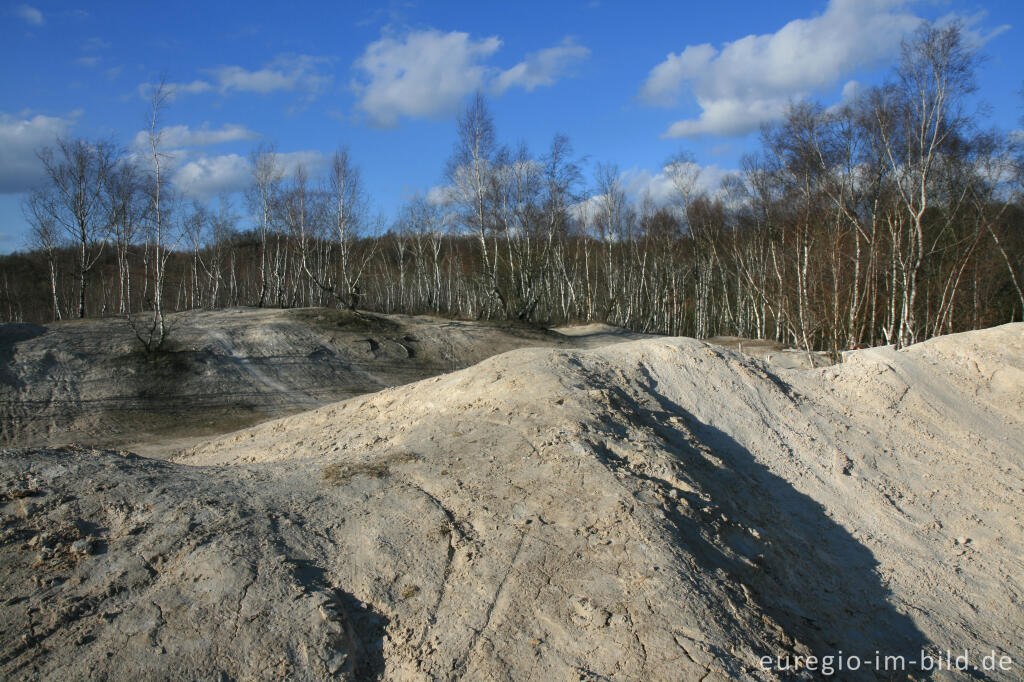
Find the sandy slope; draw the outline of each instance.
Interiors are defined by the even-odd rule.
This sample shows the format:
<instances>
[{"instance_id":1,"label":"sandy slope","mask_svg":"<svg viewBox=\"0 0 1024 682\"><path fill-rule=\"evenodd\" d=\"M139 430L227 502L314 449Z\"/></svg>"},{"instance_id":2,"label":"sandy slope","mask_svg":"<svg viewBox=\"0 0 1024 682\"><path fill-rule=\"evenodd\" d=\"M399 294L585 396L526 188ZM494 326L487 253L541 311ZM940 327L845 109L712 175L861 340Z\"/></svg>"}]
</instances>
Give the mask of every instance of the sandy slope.
<instances>
[{"instance_id":1,"label":"sandy slope","mask_svg":"<svg viewBox=\"0 0 1024 682\"><path fill-rule=\"evenodd\" d=\"M522 347L587 348L650 337L607 325L587 325L551 331L512 324L448 320L424 316L357 314L329 309L237 309L185 312L169 316L170 332L164 352L148 358L124 319L71 320L50 325L0 324L0 445L9 447L76 443L104 447L127 447L138 453L163 458L207 438L284 415L467 367L495 354ZM803 362L805 355L790 351L772 352L772 363ZM763 344L727 339L723 343L747 343L746 350L756 355Z\"/></svg>"},{"instance_id":2,"label":"sandy slope","mask_svg":"<svg viewBox=\"0 0 1024 682\"><path fill-rule=\"evenodd\" d=\"M400 315L387 316L322 309L237 309L178 313L169 318L171 330L165 352L148 358L123 319L69 321L50 325L0 324L0 444L10 446L77 443L105 446L127 446L147 454L158 454L152 443L171 443L162 450L173 451L176 439L188 443L278 416L466 367L492 355L524 346L567 346L566 338L543 330Z\"/></svg>"},{"instance_id":3,"label":"sandy slope","mask_svg":"<svg viewBox=\"0 0 1024 682\"><path fill-rule=\"evenodd\" d=\"M85 451L11 451L2 456L5 524L0 551L0 585L9 596L0 612L0 675L13 676L153 675L322 678L332 671L358 678L376 672L388 679L771 679L758 658L799 653L919 656L921 650L968 649L974 663L991 650L1013 657L1012 671L984 673L991 679L1020 679L1024 657L1021 577L1024 573L1024 324L937 339L899 352L864 350L839 367L801 371L776 370L738 353L688 339L652 339L586 350L524 349L506 353L464 370L271 421L197 447L175 464Z\"/></svg>"}]
</instances>

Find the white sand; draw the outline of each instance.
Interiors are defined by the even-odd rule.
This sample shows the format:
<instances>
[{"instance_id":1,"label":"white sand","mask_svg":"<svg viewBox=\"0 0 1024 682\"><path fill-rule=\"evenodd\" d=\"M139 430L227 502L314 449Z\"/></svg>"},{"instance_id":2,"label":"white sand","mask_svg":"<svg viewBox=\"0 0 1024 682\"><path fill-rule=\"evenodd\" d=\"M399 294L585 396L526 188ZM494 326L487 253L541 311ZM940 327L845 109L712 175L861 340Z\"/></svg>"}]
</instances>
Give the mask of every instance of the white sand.
<instances>
[{"instance_id":1,"label":"white sand","mask_svg":"<svg viewBox=\"0 0 1024 682\"><path fill-rule=\"evenodd\" d=\"M688 339L649 339L586 350L522 349L494 357L470 368L262 424L195 448L173 465L100 453L22 453L8 456L4 484L47 490L8 532L13 533L58 513L94 524L107 552L75 563L62 587L25 590L19 550L5 542L1 557L11 571L2 586L25 600L4 608L4 640L22 610L65 608L77 596L124 613L77 646L5 650L4 676L24 676L29 661L52 674L82 675L87 660L94 674L167 675L176 659L192 661L192 671L258 677L271 668L299 678L380 673L388 679L773 679L759 667L760 656L899 653L915 660L922 649L969 651L975 663L992 650L1013 658L1011 672L985 672L993 680L1020 679L1024 662L1022 587L1024 572L1024 323L937 339L907 349L858 351L844 365L814 370L777 370L739 353ZM110 563L142 555L156 570L117 592ZM60 506L59 497L86 480L104 491ZM116 513L137 513L148 526L129 534L111 520ZM73 618L50 636L73 642L84 621ZM208 633L198 652L188 625ZM151 654L154 640L171 658ZM8 508L26 503L11 494Z\"/></svg>"}]
</instances>

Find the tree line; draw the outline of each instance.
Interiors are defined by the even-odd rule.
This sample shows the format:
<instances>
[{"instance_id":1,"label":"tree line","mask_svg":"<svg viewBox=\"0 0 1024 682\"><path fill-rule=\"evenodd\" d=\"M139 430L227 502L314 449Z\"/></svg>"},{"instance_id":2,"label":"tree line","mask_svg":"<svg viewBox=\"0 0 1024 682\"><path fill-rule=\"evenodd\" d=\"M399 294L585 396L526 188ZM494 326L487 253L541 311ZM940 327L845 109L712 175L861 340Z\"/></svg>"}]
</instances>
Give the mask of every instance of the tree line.
<instances>
[{"instance_id":1,"label":"tree line","mask_svg":"<svg viewBox=\"0 0 1024 682\"><path fill-rule=\"evenodd\" d=\"M641 331L702 338L723 334L780 340L800 347L832 351L888 343L900 346L940 335L1024 318L1024 196L1018 139L982 127L983 117L971 109L980 59L956 24L942 27L926 25L905 41L890 79L838 107L796 102L781 122L762 127L760 147L717 187L707 188L693 159L680 152L662 170L672 189L668 200L630 199L617 166L599 163L590 184L567 136L557 134L542 155L500 143L486 101L478 94L457 117L457 142L445 167L443 191L410 199L390 224L369 214L370 201L349 151L340 148L318 178L302 167L287 175L274 149L263 145L251 154L252 178L239 206L223 196L215 205L185 201L169 180L159 121L168 93L161 85L153 94L146 151L124 154L111 142L62 139L39 154L50 182L25 200L25 212L32 228L32 250L0 258L0 313L6 321L43 321L102 315L124 315L148 349L163 343L165 311L234 306L330 306L547 324L597 320Z\"/></svg>"}]
</instances>

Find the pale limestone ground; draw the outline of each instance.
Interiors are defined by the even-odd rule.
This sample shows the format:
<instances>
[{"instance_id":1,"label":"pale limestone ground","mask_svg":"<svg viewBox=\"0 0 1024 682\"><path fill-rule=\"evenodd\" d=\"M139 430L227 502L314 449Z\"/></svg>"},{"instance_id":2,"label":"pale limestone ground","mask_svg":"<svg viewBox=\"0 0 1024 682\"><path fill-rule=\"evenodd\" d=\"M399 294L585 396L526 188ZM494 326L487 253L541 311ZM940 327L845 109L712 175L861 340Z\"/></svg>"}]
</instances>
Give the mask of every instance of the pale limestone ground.
<instances>
[{"instance_id":1,"label":"pale limestone ground","mask_svg":"<svg viewBox=\"0 0 1024 682\"><path fill-rule=\"evenodd\" d=\"M383 315L323 309L237 309L193 311L169 315L169 339L162 353L147 358L125 320L117 318L66 321L48 325L0 324L0 447L75 445L121 447L146 456L165 458L214 436L351 397L465 368L496 354L524 347L587 348L650 337L607 325L588 325L548 331L514 324L450 320L427 316ZM775 358L803 357L788 350Z\"/></svg>"},{"instance_id":2,"label":"pale limestone ground","mask_svg":"<svg viewBox=\"0 0 1024 682\"><path fill-rule=\"evenodd\" d=\"M757 666L760 656L897 653L915 660L922 649L1008 654L1016 666L1008 673L986 672L990 680L1020 680L1024 653L1021 577L1024 573L1024 325L1017 324L932 340L898 352L876 349L852 354L843 365L813 370L781 370L736 352L693 340L655 338L582 350L529 348L498 355L469 368L275 420L194 447L170 462L81 449L7 451L2 456L3 520L0 542L0 677L17 678L327 679L568 679L677 680L774 679ZM971 679L942 671L935 679Z\"/></svg>"}]
</instances>

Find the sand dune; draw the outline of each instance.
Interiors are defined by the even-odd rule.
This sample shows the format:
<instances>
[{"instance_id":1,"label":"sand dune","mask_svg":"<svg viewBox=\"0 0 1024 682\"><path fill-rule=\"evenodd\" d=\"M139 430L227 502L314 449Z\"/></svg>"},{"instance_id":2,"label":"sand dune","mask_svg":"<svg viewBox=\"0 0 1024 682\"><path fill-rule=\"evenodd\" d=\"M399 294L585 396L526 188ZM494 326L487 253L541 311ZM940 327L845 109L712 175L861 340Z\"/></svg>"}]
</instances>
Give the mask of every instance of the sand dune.
<instances>
[{"instance_id":1,"label":"sand dune","mask_svg":"<svg viewBox=\"0 0 1024 682\"><path fill-rule=\"evenodd\" d=\"M781 370L738 352L688 339L647 339L586 349L526 348L498 355L468 368L261 424L190 449L172 463L81 449L7 451L2 458L6 526L3 530L0 674L6 677L326 678L446 679L773 679L794 674L762 669L762 657L904 655L907 669L877 675L885 679L928 676L914 667L924 652L969 651L973 665L991 651L1012 658L1014 668L984 672L990 680L1019 679L1024 661L1021 577L1024 573L1024 323L932 340L901 351L875 349L853 353L843 365L812 370ZM864 665L840 679L875 678ZM968 679L968 673L939 671L935 679Z\"/></svg>"},{"instance_id":2,"label":"sand dune","mask_svg":"<svg viewBox=\"0 0 1024 682\"><path fill-rule=\"evenodd\" d=\"M520 326L483 324L405 315L388 316L324 309L235 309L178 313L169 317L171 331L164 352L147 358L123 319L69 321L50 325L0 324L0 411L5 427L0 434L0 445L15 446L78 443L101 446L125 446L146 454L162 455L175 450L177 442L186 443L290 413L466 367L492 355L524 346L569 346L570 340L558 334Z\"/></svg>"}]
</instances>

